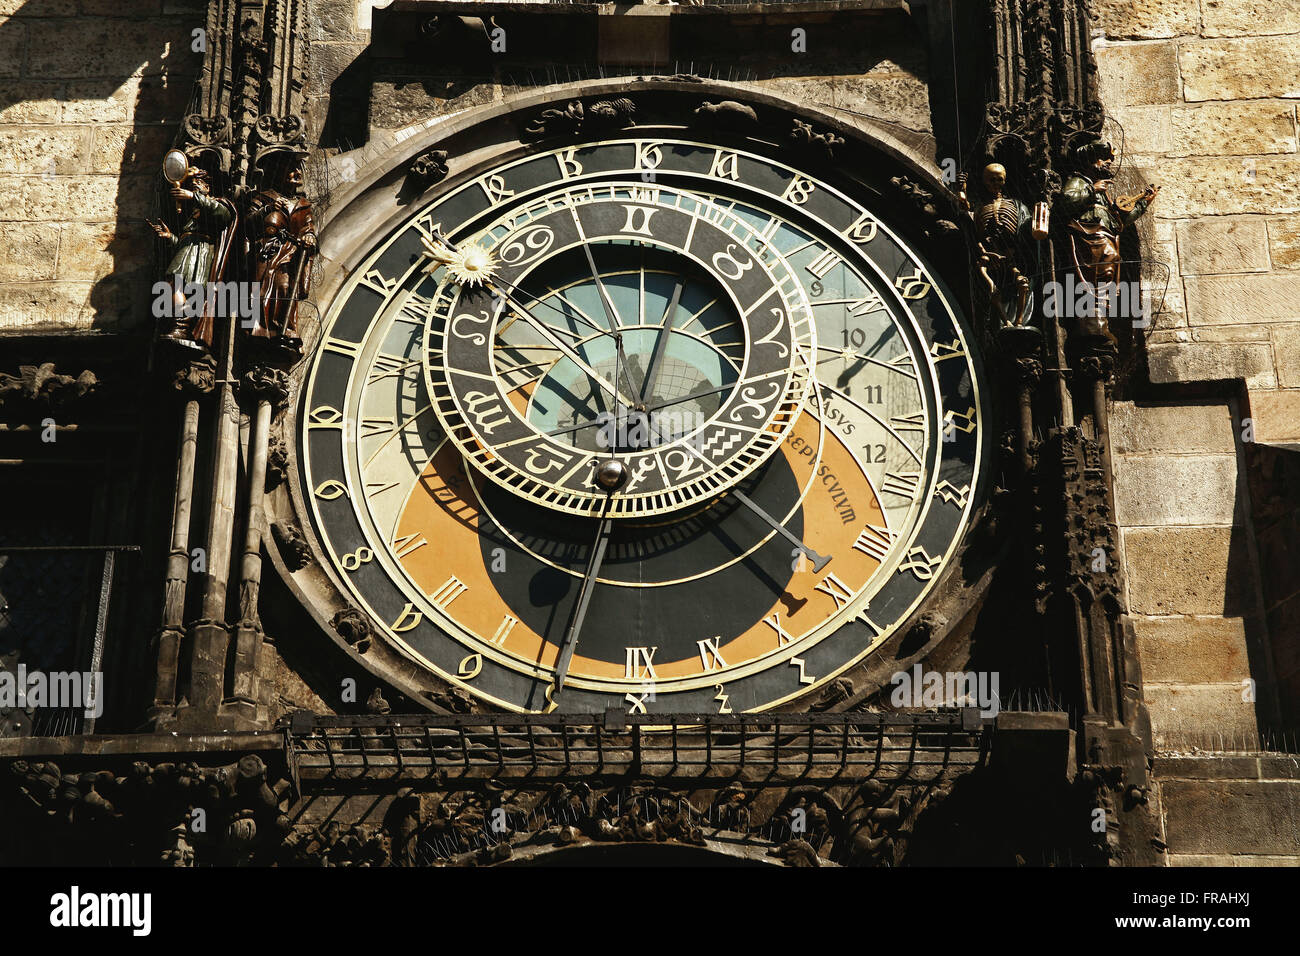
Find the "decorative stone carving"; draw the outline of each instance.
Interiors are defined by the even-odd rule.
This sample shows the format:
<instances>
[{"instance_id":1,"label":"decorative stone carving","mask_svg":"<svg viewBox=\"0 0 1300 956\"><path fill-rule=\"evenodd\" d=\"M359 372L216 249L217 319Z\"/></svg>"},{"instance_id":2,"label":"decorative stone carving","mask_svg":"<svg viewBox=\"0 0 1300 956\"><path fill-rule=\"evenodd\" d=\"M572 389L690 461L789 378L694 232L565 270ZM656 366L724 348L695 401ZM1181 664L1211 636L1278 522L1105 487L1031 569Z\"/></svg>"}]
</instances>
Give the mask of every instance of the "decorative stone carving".
<instances>
[{"instance_id":1,"label":"decorative stone carving","mask_svg":"<svg viewBox=\"0 0 1300 956\"><path fill-rule=\"evenodd\" d=\"M176 866L269 862L291 825L286 813L295 792L292 783L278 772L272 772L258 755L249 754L230 764L205 768L191 762L135 762L126 770L103 769L66 772L53 762L12 761L9 775L27 801L52 823L57 822L82 828L88 825L113 826L124 821L156 847L152 860Z\"/></svg>"},{"instance_id":2,"label":"decorative stone carving","mask_svg":"<svg viewBox=\"0 0 1300 956\"><path fill-rule=\"evenodd\" d=\"M704 102L693 111L697 121L704 121L722 128L736 129L756 124L758 120L756 112L750 105L735 101L726 100L715 103Z\"/></svg>"},{"instance_id":3,"label":"decorative stone carving","mask_svg":"<svg viewBox=\"0 0 1300 956\"><path fill-rule=\"evenodd\" d=\"M271 529L273 538L290 570L295 571L307 566L312 560L310 548L300 528L292 521L280 521L272 524Z\"/></svg>"},{"instance_id":4,"label":"decorative stone carving","mask_svg":"<svg viewBox=\"0 0 1300 956\"><path fill-rule=\"evenodd\" d=\"M448 151L440 149L431 149L422 153L411 162L408 172L410 176L417 181L422 188L426 188L442 180L448 173Z\"/></svg>"},{"instance_id":5,"label":"decorative stone carving","mask_svg":"<svg viewBox=\"0 0 1300 956\"><path fill-rule=\"evenodd\" d=\"M336 613L330 620L330 624L339 634L346 641L361 653L365 653L369 648L373 635L373 631L368 618L358 610L351 608L347 608Z\"/></svg>"},{"instance_id":6,"label":"decorative stone carving","mask_svg":"<svg viewBox=\"0 0 1300 956\"><path fill-rule=\"evenodd\" d=\"M288 472L288 446L282 434L276 432L271 435L268 445L265 490L270 491L286 480Z\"/></svg>"},{"instance_id":7,"label":"decorative stone carving","mask_svg":"<svg viewBox=\"0 0 1300 956\"><path fill-rule=\"evenodd\" d=\"M288 400L290 389L290 381L288 375L281 369L263 365L255 365L246 372L241 382L241 388L258 399L265 399L276 407L282 407Z\"/></svg>"},{"instance_id":8,"label":"decorative stone carving","mask_svg":"<svg viewBox=\"0 0 1300 956\"><path fill-rule=\"evenodd\" d=\"M789 136L790 140L799 146L818 149L828 160L833 158L835 148L844 144L844 138L829 132L815 133L811 125L795 118L792 131Z\"/></svg>"},{"instance_id":9,"label":"decorative stone carving","mask_svg":"<svg viewBox=\"0 0 1300 956\"><path fill-rule=\"evenodd\" d=\"M586 107L580 100L570 101L564 108L543 110L524 130L525 137L538 138L576 133L585 129L597 128L610 129L635 125L635 105L630 99L621 97L613 99L597 101Z\"/></svg>"},{"instance_id":10,"label":"decorative stone carving","mask_svg":"<svg viewBox=\"0 0 1300 956\"><path fill-rule=\"evenodd\" d=\"M8 410L21 404L47 409L65 407L94 393L100 382L92 371L84 370L76 377L56 372L54 362L48 362L37 365L19 366L17 376L0 372L0 406Z\"/></svg>"},{"instance_id":11,"label":"decorative stone carving","mask_svg":"<svg viewBox=\"0 0 1300 956\"><path fill-rule=\"evenodd\" d=\"M172 383L177 391L188 393L190 397L206 394L214 388L216 377L216 362L212 355L204 353L179 363L173 372Z\"/></svg>"},{"instance_id":12,"label":"decorative stone carving","mask_svg":"<svg viewBox=\"0 0 1300 956\"><path fill-rule=\"evenodd\" d=\"M960 229L952 220L946 217L935 195L905 176L895 176L890 179L891 184L904 200L910 203L920 218L924 235L929 238L939 238L956 234Z\"/></svg>"}]
</instances>

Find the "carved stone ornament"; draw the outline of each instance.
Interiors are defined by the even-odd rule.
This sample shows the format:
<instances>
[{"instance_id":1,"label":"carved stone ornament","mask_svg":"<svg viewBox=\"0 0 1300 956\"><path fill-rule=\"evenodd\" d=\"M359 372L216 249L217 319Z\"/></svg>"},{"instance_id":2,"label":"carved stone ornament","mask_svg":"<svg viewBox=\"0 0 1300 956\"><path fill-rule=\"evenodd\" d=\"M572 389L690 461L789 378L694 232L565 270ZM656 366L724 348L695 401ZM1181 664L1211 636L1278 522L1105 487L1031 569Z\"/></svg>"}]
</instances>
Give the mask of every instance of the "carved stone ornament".
<instances>
[{"instance_id":1,"label":"carved stone ornament","mask_svg":"<svg viewBox=\"0 0 1300 956\"><path fill-rule=\"evenodd\" d=\"M563 109L544 109L524 130L525 135L532 138L574 134L585 129L599 128L612 129L635 125L635 104L628 98L621 97L613 99L597 101L587 106L578 100L570 101Z\"/></svg>"},{"instance_id":2,"label":"carved stone ornament","mask_svg":"<svg viewBox=\"0 0 1300 956\"><path fill-rule=\"evenodd\" d=\"M182 124L185 134L195 143L202 146L218 146L227 144L231 141L232 125L229 116L205 116L198 114L189 114L184 119Z\"/></svg>"},{"instance_id":3,"label":"carved stone ornament","mask_svg":"<svg viewBox=\"0 0 1300 956\"><path fill-rule=\"evenodd\" d=\"M296 115L278 116L263 114L257 118L256 127L261 141L268 145L291 145L301 143L305 137L305 125L301 117Z\"/></svg>"},{"instance_id":4,"label":"carved stone ornament","mask_svg":"<svg viewBox=\"0 0 1300 956\"><path fill-rule=\"evenodd\" d=\"M275 407L283 407L288 400L290 391L290 380L286 372L280 369L264 365L255 365L246 372L241 383L242 388L259 399L268 401Z\"/></svg>"},{"instance_id":5,"label":"carved stone ornament","mask_svg":"<svg viewBox=\"0 0 1300 956\"><path fill-rule=\"evenodd\" d=\"M0 405L7 408L22 403L45 408L64 407L93 393L99 384L93 372L86 370L76 377L56 372L53 362L39 365L19 366L17 376L0 372Z\"/></svg>"},{"instance_id":6,"label":"carved stone ornament","mask_svg":"<svg viewBox=\"0 0 1300 956\"><path fill-rule=\"evenodd\" d=\"M426 187L442 180L448 173L448 151L439 149L430 149L416 157L411 163L409 169L409 175L418 181L421 185Z\"/></svg>"},{"instance_id":7,"label":"carved stone ornament","mask_svg":"<svg viewBox=\"0 0 1300 956\"><path fill-rule=\"evenodd\" d=\"M890 183L901 196L911 204L920 218L924 234L929 238L936 238L954 235L959 231L959 227L942 211L938 200L933 193L917 184L906 176L896 176L890 178Z\"/></svg>"},{"instance_id":8,"label":"carved stone ornament","mask_svg":"<svg viewBox=\"0 0 1300 956\"><path fill-rule=\"evenodd\" d=\"M716 103L704 102L692 112L697 119L723 128L735 129L758 123L758 118L753 106L735 101L725 100Z\"/></svg>"},{"instance_id":9,"label":"carved stone ornament","mask_svg":"<svg viewBox=\"0 0 1300 956\"><path fill-rule=\"evenodd\" d=\"M272 535L289 569L295 572L307 566L312 560L310 548L301 530L295 523L288 521L279 521L271 525Z\"/></svg>"},{"instance_id":10,"label":"carved stone ornament","mask_svg":"<svg viewBox=\"0 0 1300 956\"><path fill-rule=\"evenodd\" d=\"M177 391L199 394L206 394L214 388L216 377L216 361L210 354L203 354L181 363L175 369L172 380L173 385Z\"/></svg>"},{"instance_id":11,"label":"carved stone ornament","mask_svg":"<svg viewBox=\"0 0 1300 956\"><path fill-rule=\"evenodd\" d=\"M816 133L811 125L795 118L792 131L789 136L790 140L799 146L817 149L829 159L833 158L835 148L844 144L844 138L830 132Z\"/></svg>"},{"instance_id":12,"label":"carved stone ornament","mask_svg":"<svg viewBox=\"0 0 1300 956\"><path fill-rule=\"evenodd\" d=\"M331 625L347 643L356 648L360 653L364 653L368 650L373 636L373 632L369 619L361 612L353 608L346 608L334 614L330 621Z\"/></svg>"},{"instance_id":13,"label":"carved stone ornament","mask_svg":"<svg viewBox=\"0 0 1300 956\"><path fill-rule=\"evenodd\" d=\"M79 827L122 820L147 833L149 826L157 827L155 860L171 866L208 865L234 865L272 861L291 825L286 813L295 794L292 783L280 773L271 771L259 755L249 753L230 765L203 768L192 762L134 763L124 772L107 769L66 772L53 762L14 761L10 765L11 778L29 802L51 820Z\"/></svg>"}]
</instances>

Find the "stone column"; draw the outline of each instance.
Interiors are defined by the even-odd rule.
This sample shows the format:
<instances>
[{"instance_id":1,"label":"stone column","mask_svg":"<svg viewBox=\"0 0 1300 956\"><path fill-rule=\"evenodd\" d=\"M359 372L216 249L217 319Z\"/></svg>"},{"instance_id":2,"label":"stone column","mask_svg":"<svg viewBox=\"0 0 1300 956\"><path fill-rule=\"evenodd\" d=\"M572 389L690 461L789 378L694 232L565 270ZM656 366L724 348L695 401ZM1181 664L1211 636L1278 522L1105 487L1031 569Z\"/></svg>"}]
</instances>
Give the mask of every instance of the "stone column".
<instances>
[{"instance_id":1,"label":"stone column","mask_svg":"<svg viewBox=\"0 0 1300 956\"><path fill-rule=\"evenodd\" d=\"M262 566L261 553L265 520L264 500L270 430L275 409L283 405L288 398L288 377L283 371L259 365L248 372L243 379L243 390L254 403L247 452L247 496L243 550L240 568L240 617L236 626L232 684L223 708L255 722L257 715L260 662L263 638L258 609L258 599Z\"/></svg>"},{"instance_id":2,"label":"stone column","mask_svg":"<svg viewBox=\"0 0 1300 956\"><path fill-rule=\"evenodd\" d=\"M180 648L184 633L184 610L190 564L189 537L192 508L201 396L212 390L215 374L215 363L209 355L182 365L175 375L174 384L186 397L179 430L177 476L174 494L171 544L166 569L161 629L156 638L156 676L154 698L149 717L156 719L172 711L177 701L177 685Z\"/></svg>"},{"instance_id":3,"label":"stone column","mask_svg":"<svg viewBox=\"0 0 1300 956\"><path fill-rule=\"evenodd\" d=\"M233 373L233 342L236 320L226 319L219 333L222 354L216 400L217 419L211 466L209 518L205 535L206 571L202 580L202 603L199 618L190 625L190 666L188 700L193 708L216 712L224 696L225 665L229 639L225 618L228 579L231 570L234 520L238 492L237 481L239 446L240 409L235 396Z\"/></svg>"}]
</instances>

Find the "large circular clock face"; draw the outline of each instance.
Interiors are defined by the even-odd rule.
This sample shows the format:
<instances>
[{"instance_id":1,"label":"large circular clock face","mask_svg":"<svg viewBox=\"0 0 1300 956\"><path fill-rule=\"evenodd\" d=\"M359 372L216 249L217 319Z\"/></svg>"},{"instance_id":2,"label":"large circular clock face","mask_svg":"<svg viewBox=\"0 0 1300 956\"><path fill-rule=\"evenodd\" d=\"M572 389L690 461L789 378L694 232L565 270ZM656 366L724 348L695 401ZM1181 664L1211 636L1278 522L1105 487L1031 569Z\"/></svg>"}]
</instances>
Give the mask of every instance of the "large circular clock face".
<instances>
[{"instance_id":1,"label":"large circular clock face","mask_svg":"<svg viewBox=\"0 0 1300 956\"><path fill-rule=\"evenodd\" d=\"M953 305L927 264L854 197L773 157L699 142L629 136L506 159L488 173L446 187L378 246L334 301L304 387L300 419L300 476L315 528L344 592L409 659L495 705L523 711L726 713L769 708L814 691L877 648L919 604L955 550L974 501L983 441L976 365Z\"/></svg>"}]
</instances>

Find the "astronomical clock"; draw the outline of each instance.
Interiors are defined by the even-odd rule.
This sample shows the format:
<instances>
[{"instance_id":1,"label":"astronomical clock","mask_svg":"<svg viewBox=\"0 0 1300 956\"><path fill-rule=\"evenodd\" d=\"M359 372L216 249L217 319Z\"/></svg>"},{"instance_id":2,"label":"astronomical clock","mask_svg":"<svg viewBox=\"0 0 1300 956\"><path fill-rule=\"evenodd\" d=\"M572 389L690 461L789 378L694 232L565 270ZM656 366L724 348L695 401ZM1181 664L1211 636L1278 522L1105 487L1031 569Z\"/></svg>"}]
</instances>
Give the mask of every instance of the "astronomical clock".
<instances>
[{"instance_id":1,"label":"astronomical clock","mask_svg":"<svg viewBox=\"0 0 1300 956\"><path fill-rule=\"evenodd\" d=\"M485 127L461 122L439 182L411 189L396 170L357 187L386 197L383 215L343 210L354 245L332 284L301 380L296 415L296 500L339 602L365 615L373 634L415 673L462 689L488 707L517 712L737 713L792 706L865 660L922 606L956 553L983 486L988 417L977 345L959 302L897 204L882 201L888 164L824 118L791 115L778 100L711 101L687 83L643 83L623 99L542 103L499 112Z\"/></svg>"}]
</instances>

